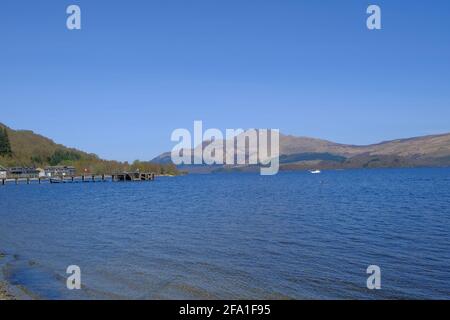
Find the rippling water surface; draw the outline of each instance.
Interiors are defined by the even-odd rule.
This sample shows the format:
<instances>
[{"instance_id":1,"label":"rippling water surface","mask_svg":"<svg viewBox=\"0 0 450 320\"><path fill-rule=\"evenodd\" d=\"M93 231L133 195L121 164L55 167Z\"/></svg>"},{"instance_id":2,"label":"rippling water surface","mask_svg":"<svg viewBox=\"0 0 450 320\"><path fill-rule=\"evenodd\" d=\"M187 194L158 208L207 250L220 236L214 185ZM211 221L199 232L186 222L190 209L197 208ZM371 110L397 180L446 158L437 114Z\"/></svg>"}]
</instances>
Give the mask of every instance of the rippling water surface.
<instances>
[{"instance_id":1,"label":"rippling water surface","mask_svg":"<svg viewBox=\"0 0 450 320\"><path fill-rule=\"evenodd\" d=\"M333 299L362 298L366 299L405 298L450 298L450 169L386 169L369 170L327 171L317 176L304 172L287 172L271 177L248 174L193 175L173 178L161 178L149 183L81 183L77 184L0 186L0 253L1 276L31 297L73 299L136 298L141 299L218 298L231 299L262 298L266 299L305 298ZM68 291L65 286L66 268L70 265L81 266L83 290ZM382 273L382 289L374 291L366 289L366 268L373 264L380 266Z\"/></svg>"}]
</instances>

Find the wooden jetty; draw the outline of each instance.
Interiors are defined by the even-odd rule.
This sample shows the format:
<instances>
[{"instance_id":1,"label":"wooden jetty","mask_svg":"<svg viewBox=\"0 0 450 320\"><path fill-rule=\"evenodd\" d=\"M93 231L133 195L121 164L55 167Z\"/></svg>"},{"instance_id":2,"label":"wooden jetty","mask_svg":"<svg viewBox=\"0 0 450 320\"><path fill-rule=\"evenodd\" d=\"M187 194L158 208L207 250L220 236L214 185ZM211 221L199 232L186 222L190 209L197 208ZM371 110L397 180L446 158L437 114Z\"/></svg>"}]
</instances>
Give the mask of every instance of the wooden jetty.
<instances>
[{"instance_id":1,"label":"wooden jetty","mask_svg":"<svg viewBox=\"0 0 450 320\"><path fill-rule=\"evenodd\" d=\"M150 173L130 172L126 172L120 174L112 175L112 181L152 181L156 178L154 173Z\"/></svg>"},{"instance_id":2,"label":"wooden jetty","mask_svg":"<svg viewBox=\"0 0 450 320\"><path fill-rule=\"evenodd\" d=\"M35 183L39 184L44 183L56 184L61 183L67 183L110 182L128 182L151 181L155 180L155 173L128 172L118 173L106 175L105 174L99 175L86 175L88 174L73 176L59 176L47 177L9 178L1 178L1 185L5 185L9 183L19 184L20 183L24 183L28 184Z\"/></svg>"}]
</instances>

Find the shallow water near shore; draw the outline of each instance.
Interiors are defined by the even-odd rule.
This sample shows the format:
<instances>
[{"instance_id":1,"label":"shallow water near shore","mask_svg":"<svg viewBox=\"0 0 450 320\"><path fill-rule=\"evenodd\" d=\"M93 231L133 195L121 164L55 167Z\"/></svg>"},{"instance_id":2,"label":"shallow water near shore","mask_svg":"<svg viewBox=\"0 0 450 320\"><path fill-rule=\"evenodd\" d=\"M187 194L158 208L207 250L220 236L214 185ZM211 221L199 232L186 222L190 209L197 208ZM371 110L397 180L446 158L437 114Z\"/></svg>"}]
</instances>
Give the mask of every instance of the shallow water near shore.
<instances>
[{"instance_id":1,"label":"shallow water near shore","mask_svg":"<svg viewBox=\"0 0 450 320\"><path fill-rule=\"evenodd\" d=\"M450 298L450 169L378 169L366 170L326 171L318 175L301 172L283 172L270 178L252 174L191 175L171 178L162 177L153 182L137 183L117 183L17 185L0 186L0 251L5 256L0 259L1 277L31 298L70 299L298 299L306 298L335 299ZM66 287L66 267L77 264L81 268L83 289L70 291ZM379 265L382 272L382 290L366 289L367 266Z\"/></svg>"}]
</instances>

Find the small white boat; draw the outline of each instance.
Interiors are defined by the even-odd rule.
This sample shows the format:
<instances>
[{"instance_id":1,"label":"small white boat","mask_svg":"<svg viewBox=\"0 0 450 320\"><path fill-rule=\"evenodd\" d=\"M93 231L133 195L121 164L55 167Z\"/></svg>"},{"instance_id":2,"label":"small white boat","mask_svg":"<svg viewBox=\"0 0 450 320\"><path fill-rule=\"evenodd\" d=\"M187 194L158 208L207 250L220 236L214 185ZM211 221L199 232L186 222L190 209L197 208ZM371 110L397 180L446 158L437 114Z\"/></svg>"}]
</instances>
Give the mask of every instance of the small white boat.
<instances>
[{"instance_id":1,"label":"small white boat","mask_svg":"<svg viewBox=\"0 0 450 320\"><path fill-rule=\"evenodd\" d=\"M65 183L65 181L60 179L56 179L50 178L50 183Z\"/></svg>"},{"instance_id":2,"label":"small white boat","mask_svg":"<svg viewBox=\"0 0 450 320\"><path fill-rule=\"evenodd\" d=\"M313 174L319 174L322 172L319 170L311 170L310 173Z\"/></svg>"}]
</instances>

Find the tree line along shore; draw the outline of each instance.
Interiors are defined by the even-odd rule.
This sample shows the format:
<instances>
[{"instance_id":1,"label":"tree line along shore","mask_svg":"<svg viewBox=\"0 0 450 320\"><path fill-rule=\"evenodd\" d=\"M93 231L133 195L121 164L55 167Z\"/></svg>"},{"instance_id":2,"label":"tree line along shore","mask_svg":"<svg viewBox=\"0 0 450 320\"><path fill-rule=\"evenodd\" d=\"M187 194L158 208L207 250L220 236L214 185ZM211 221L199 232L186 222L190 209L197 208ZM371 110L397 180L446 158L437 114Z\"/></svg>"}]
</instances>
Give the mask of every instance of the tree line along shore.
<instances>
[{"instance_id":1,"label":"tree line along shore","mask_svg":"<svg viewBox=\"0 0 450 320\"><path fill-rule=\"evenodd\" d=\"M174 164L160 164L147 161L141 161L137 160L131 163L112 160L104 160L94 154L85 152L58 144L47 138L30 131L24 130L14 130L0 123L0 166L6 168L16 167L33 168L44 168L50 166L69 166L74 167L76 174L81 174L86 173L98 175L120 172L130 172L134 171L147 172L153 172L158 175L179 175L180 173Z\"/></svg>"}]
</instances>

